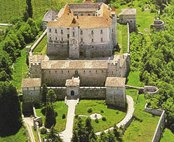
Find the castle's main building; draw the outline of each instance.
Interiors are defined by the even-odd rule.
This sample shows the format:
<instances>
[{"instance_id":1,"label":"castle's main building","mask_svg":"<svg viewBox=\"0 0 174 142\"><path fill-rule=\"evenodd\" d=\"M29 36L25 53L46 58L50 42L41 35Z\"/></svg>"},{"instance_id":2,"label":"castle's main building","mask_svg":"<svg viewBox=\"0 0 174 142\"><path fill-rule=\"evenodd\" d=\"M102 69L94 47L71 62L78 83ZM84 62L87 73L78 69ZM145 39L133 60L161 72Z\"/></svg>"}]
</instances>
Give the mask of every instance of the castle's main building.
<instances>
[{"instance_id":1,"label":"castle's main building","mask_svg":"<svg viewBox=\"0 0 174 142\"><path fill-rule=\"evenodd\" d=\"M64 99L65 96L72 98L77 97L91 99L107 99L105 103L121 107L126 107L125 82L125 78L129 68L129 63L130 61L129 54L124 54L114 55L113 52L117 43L116 36L116 16L114 11L110 7L103 3L93 3L88 0L81 4L67 4L58 14L56 20L48 22L47 33L47 55L31 55L29 58L29 72L30 78L23 79L22 85L22 89L24 97L24 102L34 102L39 100L41 96L42 86L45 82L47 86L55 90L58 99Z\"/></svg>"},{"instance_id":2,"label":"castle's main building","mask_svg":"<svg viewBox=\"0 0 174 142\"><path fill-rule=\"evenodd\" d=\"M116 36L116 21L117 23L115 12L107 5L103 3L94 3L88 0L83 3L79 4L69 4L65 5L65 7L61 9L57 16L56 20L48 23L47 27L48 33L47 31L48 42L47 55L54 59L64 59L68 58L72 59L87 58L100 57L111 56L115 47L117 43Z\"/></svg>"}]
</instances>

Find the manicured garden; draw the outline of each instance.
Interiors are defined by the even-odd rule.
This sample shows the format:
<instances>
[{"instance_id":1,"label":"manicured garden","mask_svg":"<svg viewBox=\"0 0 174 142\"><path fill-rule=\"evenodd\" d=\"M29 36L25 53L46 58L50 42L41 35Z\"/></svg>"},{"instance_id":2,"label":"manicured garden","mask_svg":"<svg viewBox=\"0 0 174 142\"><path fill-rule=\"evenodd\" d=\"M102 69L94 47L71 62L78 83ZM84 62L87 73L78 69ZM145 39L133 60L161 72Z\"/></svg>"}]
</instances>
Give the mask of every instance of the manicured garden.
<instances>
[{"instance_id":1,"label":"manicured garden","mask_svg":"<svg viewBox=\"0 0 174 142\"><path fill-rule=\"evenodd\" d=\"M27 133L26 135L27 132L23 126L21 129L20 127L20 130L15 134L10 136L4 137L0 137L0 142L26 142L27 140Z\"/></svg>"},{"instance_id":2,"label":"manicured garden","mask_svg":"<svg viewBox=\"0 0 174 142\"><path fill-rule=\"evenodd\" d=\"M115 108L110 108L106 105L104 100L81 100L77 106L76 107L76 116L78 116L85 120L88 117L92 114L98 113L96 114L100 114L105 118L98 119L98 122L97 122L94 120L92 120L92 125L94 129L95 132L102 131L109 128L113 126L119 122L125 117L126 113ZM106 119L106 120L103 119L107 118ZM79 116L82 115L84 116ZM75 120L77 120L76 118Z\"/></svg>"},{"instance_id":3,"label":"manicured garden","mask_svg":"<svg viewBox=\"0 0 174 142\"><path fill-rule=\"evenodd\" d=\"M65 129L66 123L66 117L68 108L64 101L57 101L54 103L53 104L54 109L57 114L56 120L56 124L54 128L59 132L63 131ZM44 123L45 120L45 117L41 110L43 109L36 109L37 116L41 116ZM65 115L65 119L64 117L63 115Z\"/></svg>"}]
</instances>

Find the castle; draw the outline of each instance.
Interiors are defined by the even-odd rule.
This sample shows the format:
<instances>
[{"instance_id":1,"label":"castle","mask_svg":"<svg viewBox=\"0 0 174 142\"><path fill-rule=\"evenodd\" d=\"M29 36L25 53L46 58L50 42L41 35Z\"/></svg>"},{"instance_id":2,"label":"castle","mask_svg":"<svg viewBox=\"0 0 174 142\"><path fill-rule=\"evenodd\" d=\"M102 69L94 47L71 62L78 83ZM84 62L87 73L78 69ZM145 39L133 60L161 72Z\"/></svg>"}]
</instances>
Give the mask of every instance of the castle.
<instances>
[{"instance_id":1,"label":"castle","mask_svg":"<svg viewBox=\"0 0 174 142\"><path fill-rule=\"evenodd\" d=\"M70 99L78 98L85 99L105 99L107 104L125 108L126 106L125 83L126 79L125 78L129 69L130 58L128 53L124 54L114 55L115 46L117 45L117 35L116 37L117 30L116 26L117 22L115 12L107 5L103 3L94 3L89 0L87 0L83 3L79 4L68 4L58 12L57 18L53 21L48 22L47 27L47 55L33 55L29 56L29 72L30 78L23 79L22 84L22 90L24 101L24 103L33 103L39 101L41 98L42 86L45 82L48 87L54 89L58 99L64 99L66 97Z\"/></svg>"}]
</instances>

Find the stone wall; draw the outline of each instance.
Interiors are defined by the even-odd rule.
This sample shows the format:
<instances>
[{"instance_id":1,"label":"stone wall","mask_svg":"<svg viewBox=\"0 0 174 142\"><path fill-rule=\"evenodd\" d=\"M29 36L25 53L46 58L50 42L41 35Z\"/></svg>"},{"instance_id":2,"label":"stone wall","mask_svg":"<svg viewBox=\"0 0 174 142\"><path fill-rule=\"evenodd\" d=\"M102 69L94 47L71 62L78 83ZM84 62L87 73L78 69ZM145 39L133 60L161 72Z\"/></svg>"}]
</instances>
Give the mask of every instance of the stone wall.
<instances>
[{"instance_id":1,"label":"stone wall","mask_svg":"<svg viewBox=\"0 0 174 142\"><path fill-rule=\"evenodd\" d=\"M145 105L145 111L154 115L161 116L161 115L163 111L164 110L157 109L149 108L147 102Z\"/></svg>"},{"instance_id":2,"label":"stone wall","mask_svg":"<svg viewBox=\"0 0 174 142\"><path fill-rule=\"evenodd\" d=\"M154 115L160 116L160 118L158 122L158 124L155 131L152 141L153 142L159 142L165 126L165 121L166 115L164 110L149 108L148 107L147 102L145 106L145 111L150 113Z\"/></svg>"},{"instance_id":3,"label":"stone wall","mask_svg":"<svg viewBox=\"0 0 174 142\"><path fill-rule=\"evenodd\" d=\"M53 89L55 92L58 100L64 100L66 95L66 87L48 87L48 89Z\"/></svg>"},{"instance_id":4,"label":"stone wall","mask_svg":"<svg viewBox=\"0 0 174 142\"><path fill-rule=\"evenodd\" d=\"M153 137L152 142L159 142L165 126L165 121L166 115L164 110L163 110L159 121L157 126Z\"/></svg>"},{"instance_id":5,"label":"stone wall","mask_svg":"<svg viewBox=\"0 0 174 142\"><path fill-rule=\"evenodd\" d=\"M75 74L78 70L78 74L80 78L80 85L83 86L104 86L105 81L107 76L107 69L90 69L90 68L85 70L81 69L77 69L79 70L72 69L68 70L68 69L47 70L43 70L42 73L42 82L46 83L49 86L61 86L61 87L65 86L65 83L67 79L71 79Z\"/></svg>"},{"instance_id":6,"label":"stone wall","mask_svg":"<svg viewBox=\"0 0 174 142\"><path fill-rule=\"evenodd\" d=\"M104 87L80 87L79 93L80 95L80 99L105 99L106 95L106 88Z\"/></svg>"}]
</instances>

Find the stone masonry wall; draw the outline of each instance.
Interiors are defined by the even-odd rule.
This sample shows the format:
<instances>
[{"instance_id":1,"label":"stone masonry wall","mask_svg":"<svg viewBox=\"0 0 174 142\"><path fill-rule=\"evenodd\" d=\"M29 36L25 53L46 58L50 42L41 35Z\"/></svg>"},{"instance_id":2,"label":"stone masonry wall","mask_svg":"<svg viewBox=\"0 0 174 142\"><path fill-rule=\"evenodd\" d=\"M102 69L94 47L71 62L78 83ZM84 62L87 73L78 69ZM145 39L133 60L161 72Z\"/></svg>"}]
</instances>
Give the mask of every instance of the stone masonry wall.
<instances>
[{"instance_id":1,"label":"stone masonry wall","mask_svg":"<svg viewBox=\"0 0 174 142\"><path fill-rule=\"evenodd\" d=\"M79 89L80 93L79 91L80 97L82 99L105 99L106 95L106 91L105 87L80 87L80 91Z\"/></svg>"}]
</instances>

